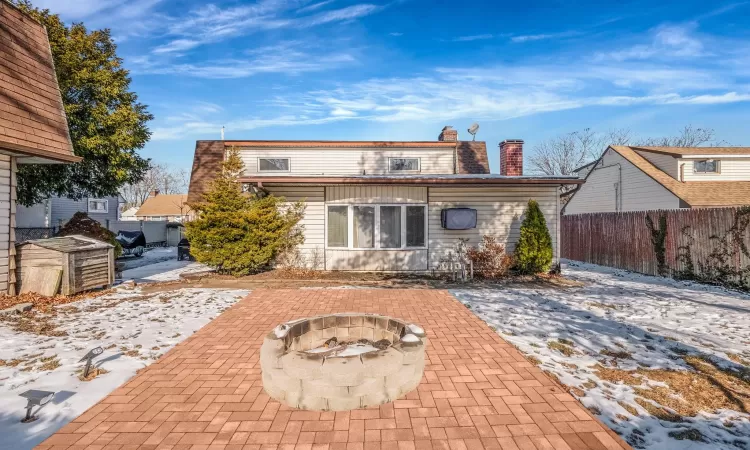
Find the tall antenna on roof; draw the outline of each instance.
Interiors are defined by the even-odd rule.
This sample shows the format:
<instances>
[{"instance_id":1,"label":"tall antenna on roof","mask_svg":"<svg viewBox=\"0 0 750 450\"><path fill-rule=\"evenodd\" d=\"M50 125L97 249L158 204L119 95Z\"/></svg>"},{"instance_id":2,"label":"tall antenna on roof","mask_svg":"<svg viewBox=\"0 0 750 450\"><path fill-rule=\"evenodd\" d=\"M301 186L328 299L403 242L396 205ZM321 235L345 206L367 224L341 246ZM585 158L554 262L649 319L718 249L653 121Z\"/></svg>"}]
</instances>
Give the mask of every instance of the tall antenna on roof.
<instances>
[{"instance_id":1,"label":"tall antenna on roof","mask_svg":"<svg viewBox=\"0 0 750 450\"><path fill-rule=\"evenodd\" d=\"M477 123L473 123L468 130L469 133L473 136L472 141L474 141L477 133L479 129L479 124Z\"/></svg>"},{"instance_id":2,"label":"tall antenna on roof","mask_svg":"<svg viewBox=\"0 0 750 450\"><path fill-rule=\"evenodd\" d=\"M225 128L223 125L221 128L221 138L222 142L224 140L224 136Z\"/></svg>"}]
</instances>

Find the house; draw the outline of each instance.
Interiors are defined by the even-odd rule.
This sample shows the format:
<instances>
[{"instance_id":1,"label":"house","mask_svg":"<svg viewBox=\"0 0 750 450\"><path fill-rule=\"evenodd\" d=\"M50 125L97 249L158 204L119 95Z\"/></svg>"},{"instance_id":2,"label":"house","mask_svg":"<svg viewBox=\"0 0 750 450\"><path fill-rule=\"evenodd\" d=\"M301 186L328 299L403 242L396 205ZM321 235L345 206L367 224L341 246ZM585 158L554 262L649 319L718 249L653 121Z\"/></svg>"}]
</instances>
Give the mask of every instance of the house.
<instances>
[{"instance_id":1,"label":"house","mask_svg":"<svg viewBox=\"0 0 750 450\"><path fill-rule=\"evenodd\" d=\"M86 197L80 200L75 200L63 197L53 197L29 207L17 205L17 228L51 228L63 226L77 212L85 212L92 218L105 225L110 222L119 220L120 209L125 200L118 196L100 198Z\"/></svg>"},{"instance_id":2,"label":"house","mask_svg":"<svg viewBox=\"0 0 750 450\"><path fill-rule=\"evenodd\" d=\"M16 175L18 166L25 164L54 164L78 162L82 159L74 155L46 31L43 26L8 2L0 1L0 292L16 293L15 256L16 197Z\"/></svg>"},{"instance_id":3,"label":"house","mask_svg":"<svg viewBox=\"0 0 750 450\"><path fill-rule=\"evenodd\" d=\"M571 196L564 209L564 214L689 208L724 207L750 205L750 147L652 147L610 146L596 162L586 175L584 184L579 186Z\"/></svg>"},{"instance_id":4,"label":"house","mask_svg":"<svg viewBox=\"0 0 750 450\"><path fill-rule=\"evenodd\" d=\"M125 210L121 213L121 217L120 220L127 221L136 221L139 219L135 216L139 208L137 207L132 207Z\"/></svg>"},{"instance_id":5,"label":"house","mask_svg":"<svg viewBox=\"0 0 750 450\"><path fill-rule=\"evenodd\" d=\"M330 270L428 271L446 269L461 238L468 239L468 245L478 245L483 235L494 235L511 250L518 238L521 219L529 199L537 200L545 214L558 259L559 189L562 184L575 184L583 181L573 177L524 176L522 172L523 140L507 140L500 144L501 174L490 174L485 142L460 141L456 130L446 126L435 141L197 141L188 196L190 202L200 201L209 183L219 173L227 148L238 148L245 167L241 180L247 190L265 192L284 197L290 201L304 200L306 207L303 220L305 241L299 249L309 267ZM457 230L455 222L445 227L444 220L450 208L467 208L463 217L465 229Z\"/></svg>"},{"instance_id":6,"label":"house","mask_svg":"<svg viewBox=\"0 0 750 450\"><path fill-rule=\"evenodd\" d=\"M135 214L137 220L152 221L163 221L180 222L187 221L191 210L187 204L187 194L160 194L159 190L154 190L150 195L143 203Z\"/></svg>"}]
</instances>

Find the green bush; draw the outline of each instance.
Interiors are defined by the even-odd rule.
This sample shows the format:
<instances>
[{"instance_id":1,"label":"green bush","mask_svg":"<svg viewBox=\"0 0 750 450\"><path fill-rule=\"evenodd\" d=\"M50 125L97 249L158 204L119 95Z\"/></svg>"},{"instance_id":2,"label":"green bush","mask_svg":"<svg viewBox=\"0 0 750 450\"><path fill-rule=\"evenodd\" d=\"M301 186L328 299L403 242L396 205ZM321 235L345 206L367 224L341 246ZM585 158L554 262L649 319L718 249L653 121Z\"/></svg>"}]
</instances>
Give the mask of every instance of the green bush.
<instances>
[{"instance_id":1,"label":"green bush","mask_svg":"<svg viewBox=\"0 0 750 450\"><path fill-rule=\"evenodd\" d=\"M303 239L302 230L298 225L303 213L302 202L287 204L284 198L268 195L261 198L243 192L238 179L243 167L237 151L231 149L224 163L222 173L211 184L203 202L190 205L196 215L196 219L186 223L186 236L190 243L190 251L196 260L216 269L221 273L241 276L258 272L269 267L276 257L301 243Z\"/></svg>"},{"instance_id":2,"label":"green bush","mask_svg":"<svg viewBox=\"0 0 750 450\"><path fill-rule=\"evenodd\" d=\"M551 237L544 216L535 200L529 200L525 218L520 229L520 237L515 249L515 255L516 269L523 274L534 274L549 272L553 257L553 253Z\"/></svg>"}]
</instances>

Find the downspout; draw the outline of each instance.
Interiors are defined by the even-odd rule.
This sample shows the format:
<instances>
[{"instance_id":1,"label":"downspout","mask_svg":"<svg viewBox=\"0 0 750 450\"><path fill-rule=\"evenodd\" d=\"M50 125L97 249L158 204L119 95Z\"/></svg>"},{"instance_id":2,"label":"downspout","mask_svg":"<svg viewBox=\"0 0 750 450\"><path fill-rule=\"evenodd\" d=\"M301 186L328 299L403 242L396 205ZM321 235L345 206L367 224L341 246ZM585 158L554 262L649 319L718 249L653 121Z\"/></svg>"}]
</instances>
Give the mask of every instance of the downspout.
<instances>
[{"instance_id":1,"label":"downspout","mask_svg":"<svg viewBox=\"0 0 750 450\"><path fill-rule=\"evenodd\" d=\"M680 165L679 176L679 180L680 182L684 182L684 169L685 163L681 163Z\"/></svg>"},{"instance_id":2,"label":"downspout","mask_svg":"<svg viewBox=\"0 0 750 450\"><path fill-rule=\"evenodd\" d=\"M453 163L454 174L458 174L458 160L457 162L458 156L458 141L456 141L456 143L454 147Z\"/></svg>"}]
</instances>

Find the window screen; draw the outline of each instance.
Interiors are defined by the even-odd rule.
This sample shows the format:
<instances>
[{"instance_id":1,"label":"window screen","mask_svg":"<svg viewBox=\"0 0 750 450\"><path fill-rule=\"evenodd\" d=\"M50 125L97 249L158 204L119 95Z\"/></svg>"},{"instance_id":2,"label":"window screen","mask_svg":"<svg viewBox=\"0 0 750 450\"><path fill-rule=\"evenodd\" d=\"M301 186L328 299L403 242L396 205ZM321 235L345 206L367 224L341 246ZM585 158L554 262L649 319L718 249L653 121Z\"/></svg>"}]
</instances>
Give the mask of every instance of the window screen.
<instances>
[{"instance_id":1,"label":"window screen","mask_svg":"<svg viewBox=\"0 0 750 450\"><path fill-rule=\"evenodd\" d=\"M290 162L289 158L258 158L258 171L290 171Z\"/></svg>"},{"instance_id":2,"label":"window screen","mask_svg":"<svg viewBox=\"0 0 750 450\"><path fill-rule=\"evenodd\" d=\"M389 158L389 171L420 171L420 162L419 158Z\"/></svg>"},{"instance_id":3,"label":"window screen","mask_svg":"<svg viewBox=\"0 0 750 450\"><path fill-rule=\"evenodd\" d=\"M406 247L425 247L425 206L406 206Z\"/></svg>"},{"instance_id":4,"label":"window screen","mask_svg":"<svg viewBox=\"0 0 750 450\"><path fill-rule=\"evenodd\" d=\"M401 206L380 206L380 248L401 248Z\"/></svg>"},{"instance_id":5,"label":"window screen","mask_svg":"<svg viewBox=\"0 0 750 450\"><path fill-rule=\"evenodd\" d=\"M328 213L327 223L328 233L328 247L348 247L348 206L328 206Z\"/></svg>"}]
</instances>

